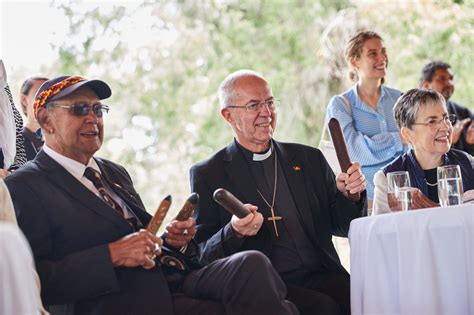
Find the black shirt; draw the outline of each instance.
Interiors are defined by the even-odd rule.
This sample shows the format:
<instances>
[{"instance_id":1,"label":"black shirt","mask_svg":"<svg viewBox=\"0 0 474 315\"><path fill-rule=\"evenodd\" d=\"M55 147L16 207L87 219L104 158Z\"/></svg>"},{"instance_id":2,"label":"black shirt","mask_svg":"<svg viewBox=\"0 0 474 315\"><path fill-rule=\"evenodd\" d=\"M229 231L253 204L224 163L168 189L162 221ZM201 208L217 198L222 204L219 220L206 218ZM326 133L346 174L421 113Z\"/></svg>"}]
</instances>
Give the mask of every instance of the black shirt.
<instances>
[{"instance_id":1,"label":"black shirt","mask_svg":"<svg viewBox=\"0 0 474 315\"><path fill-rule=\"evenodd\" d=\"M291 194L281 164L277 161L277 185L274 209L275 216L281 216L282 220L276 221L279 236L276 237L273 222L268 220L268 218L263 218L272 236L272 248L270 259L275 269L280 273L290 273L303 270L316 270L320 269L321 265L316 255L316 251L304 230L296 205ZM275 180L275 158L277 154L275 150L272 150L271 155L267 158L261 161L254 161L253 157L254 153L238 145L246 160L259 191L270 205L272 204L273 195ZM270 208L264 201L265 205ZM264 154L268 152L258 154Z\"/></svg>"}]
</instances>

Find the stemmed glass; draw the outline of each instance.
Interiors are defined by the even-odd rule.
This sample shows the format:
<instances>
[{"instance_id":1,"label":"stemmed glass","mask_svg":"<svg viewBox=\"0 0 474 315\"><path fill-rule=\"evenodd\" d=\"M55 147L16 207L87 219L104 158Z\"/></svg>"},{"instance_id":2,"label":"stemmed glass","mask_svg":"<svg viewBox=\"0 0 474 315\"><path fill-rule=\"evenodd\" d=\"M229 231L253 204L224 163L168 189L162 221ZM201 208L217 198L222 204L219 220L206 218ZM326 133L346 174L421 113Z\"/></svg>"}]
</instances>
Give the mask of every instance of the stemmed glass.
<instances>
[{"instance_id":1,"label":"stemmed glass","mask_svg":"<svg viewBox=\"0 0 474 315\"><path fill-rule=\"evenodd\" d=\"M387 197L390 208L392 212L397 211L405 211L411 209L412 199L412 194L415 189L411 187L409 175L408 171L399 171L387 173Z\"/></svg>"},{"instance_id":2,"label":"stemmed glass","mask_svg":"<svg viewBox=\"0 0 474 315\"><path fill-rule=\"evenodd\" d=\"M447 165L445 166L441 166L437 168L438 194L439 200L442 207L453 205L458 205L462 203L463 186L461 173L459 165Z\"/></svg>"}]
</instances>

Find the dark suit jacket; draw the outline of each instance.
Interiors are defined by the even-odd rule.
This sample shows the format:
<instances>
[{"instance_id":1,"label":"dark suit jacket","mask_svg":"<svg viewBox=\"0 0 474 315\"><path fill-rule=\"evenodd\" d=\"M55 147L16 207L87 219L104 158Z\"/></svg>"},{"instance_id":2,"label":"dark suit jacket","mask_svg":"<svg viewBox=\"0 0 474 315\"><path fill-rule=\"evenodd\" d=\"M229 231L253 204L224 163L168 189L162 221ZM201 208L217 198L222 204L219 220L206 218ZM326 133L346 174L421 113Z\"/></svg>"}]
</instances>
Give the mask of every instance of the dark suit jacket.
<instances>
[{"instance_id":1,"label":"dark suit jacket","mask_svg":"<svg viewBox=\"0 0 474 315\"><path fill-rule=\"evenodd\" d=\"M114 209L110 207L78 181L61 166L41 150L35 159L14 173L5 180L12 197L19 224L31 245L42 286L42 297L45 305L64 304L74 304L76 314L161 314L172 314L171 296L161 268L156 267L151 270L140 268L113 268L107 244L115 241L134 231L131 227ZM150 218L134 188L130 177L124 168L109 161L95 158L105 179L117 195L121 197L143 223L147 224Z\"/></svg>"},{"instance_id":2,"label":"dark suit jacket","mask_svg":"<svg viewBox=\"0 0 474 315\"><path fill-rule=\"evenodd\" d=\"M462 120L466 118L470 118L474 121L474 115L470 111L470 110L463 106L450 100L446 103L447 109L449 114L455 114L458 120ZM468 144L466 141L466 136L467 130L472 122L466 125L460 138L457 143L452 145L452 148L458 149L466 152L474 156L474 144Z\"/></svg>"},{"instance_id":3,"label":"dark suit jacket","mask_svg":"<svg viewBox=\"0 0 474 315\"><path fill-rule=\"evenodd\" d=\"M348 200L337 190L334 175L322 154L318 149L298 144L274 142L274 147L277 153L297 208L299 220L326 269L338 271L343 269L332 242L332 235L347 236L348 231L351 220L360 216L366 208L365 197L362 202L355 204ZM209 159L193 166L190 172L190 176L192 191L200 194L200 200L196 215L198 229L195 239L200 245L202 262L206 263L232 254L239 251L250 249L260 250L269 257L271 252L271 237L272 223L267 220L255 237L238 238L234 235L230 226L231 215L213 200L213 192L218 188L225 188L231 192L244 203L250 203L256 205L265 218L271 216L269 209L258 196L256 184L253 179L244 157L234 141L228 146L218 152ZM307 266L310 271L312 266Z\"/></svg>"},{"instance_id":4,"label":"dark suit jacket","mask_svg":"<svg viewBox=\"0 0 474 315\"><path fill-rule=\"evenodd\" d=\"M24 145L26 156L27 161L33 160L36 156L40 149L43 144L41 140L37 138L35 133L29 130L28 128L24 127L23 130Z\"/></svg>"}]
</instances>

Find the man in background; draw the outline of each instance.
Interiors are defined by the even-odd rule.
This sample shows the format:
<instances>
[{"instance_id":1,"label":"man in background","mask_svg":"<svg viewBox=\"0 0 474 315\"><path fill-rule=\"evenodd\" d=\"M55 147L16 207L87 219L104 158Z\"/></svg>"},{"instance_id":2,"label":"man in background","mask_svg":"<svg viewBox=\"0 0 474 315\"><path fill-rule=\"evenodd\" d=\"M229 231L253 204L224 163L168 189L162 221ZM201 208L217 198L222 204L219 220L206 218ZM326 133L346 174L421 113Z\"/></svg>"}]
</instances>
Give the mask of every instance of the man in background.
<instances>
[{"instance_id":1,"label":"man in background","mask_svg":"<svg viewBox=\"0 0 474 315\"><path fill-rule=\"evenodd\" d=\"M465 151L474 156L474 123L472 123L473 115L469 109L462 105L450 100L455 88L454 81L454 74L450 65L442 61L433 61L424 66L421 73L420 84L422 88L432 89L443 95L446 101L448 113L456 115L457 121L453 127L452 142L454 148Z\"/></svg>"}]
</instances>

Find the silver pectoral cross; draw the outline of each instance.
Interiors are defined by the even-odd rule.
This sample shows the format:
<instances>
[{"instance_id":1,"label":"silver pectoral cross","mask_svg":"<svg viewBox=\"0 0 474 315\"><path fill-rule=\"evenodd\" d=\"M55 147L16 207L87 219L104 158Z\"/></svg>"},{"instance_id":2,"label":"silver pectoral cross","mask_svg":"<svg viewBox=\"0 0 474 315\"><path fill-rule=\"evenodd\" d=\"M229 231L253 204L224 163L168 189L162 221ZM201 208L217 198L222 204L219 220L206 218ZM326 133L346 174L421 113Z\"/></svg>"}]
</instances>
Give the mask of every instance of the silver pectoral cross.
<instances>
[{"instance_id":1,"label":"silver pectoral cross","mask_svg":"<svg viewBox=\"0 0 474 315\"><path fill-rule=\"evenodd\" d=\"M275 213L273 208L270 208L272 215L272 216L267 218L268 221L272 221L273 222L273 226L275 231L276 237L279 237L278 229L277 226L276 221L281 220L282 220L282 217L280 216L275 216Z\"/></svg>"}]
</instances>

